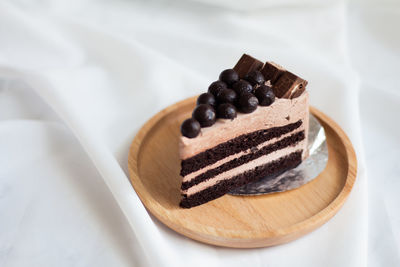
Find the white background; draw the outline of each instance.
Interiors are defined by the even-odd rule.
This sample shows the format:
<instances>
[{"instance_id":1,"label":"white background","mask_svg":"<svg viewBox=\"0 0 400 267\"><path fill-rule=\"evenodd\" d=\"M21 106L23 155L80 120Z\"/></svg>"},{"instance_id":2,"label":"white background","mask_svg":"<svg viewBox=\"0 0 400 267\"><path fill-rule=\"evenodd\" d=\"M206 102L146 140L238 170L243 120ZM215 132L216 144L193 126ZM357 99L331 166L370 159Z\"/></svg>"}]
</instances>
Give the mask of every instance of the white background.
<instances>
[{"instance_id":1,"label":"white background","mask_svg":"<svg viewBox=\"0 0 400 267\"><path fill-rule=\"evenodd\" d=\"M397 84L400 71L400 4L395 1L246 1L105 1L0 1L0 266L178 266L183 264L217 266L400 266L400 212L398 206L400 199L400 126L400 92ZM359 174L353 192L341 211L328 223L311 234L288 244L271 248L244 250L232 250L204 245L175 234L148 215L127 181L127 155L130 142L141 125L159 110L177 101L204 91L222 69L231 67L243 52L280 63L308 80L312 104L336 120L350 137L356 149L359 162Z\"/></svg>"}]
</instances>

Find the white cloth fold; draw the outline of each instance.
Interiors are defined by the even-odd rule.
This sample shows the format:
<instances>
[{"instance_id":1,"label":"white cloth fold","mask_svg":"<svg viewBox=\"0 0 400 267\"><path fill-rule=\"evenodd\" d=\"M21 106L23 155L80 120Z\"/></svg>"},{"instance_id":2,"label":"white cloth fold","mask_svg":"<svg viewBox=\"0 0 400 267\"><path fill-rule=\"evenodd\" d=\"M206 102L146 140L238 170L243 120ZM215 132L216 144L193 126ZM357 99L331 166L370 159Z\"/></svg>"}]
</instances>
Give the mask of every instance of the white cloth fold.
<instances>
[{"instance_id":1,"label":"white cloth fold","mask_svg":"<svg viewBox=\"0 0 400 267\"><path fill-rule=\"evenodd\" d=\"M184 266L292 266L365 266L367 257L367 191L359 103L360 81L350 62L347 34L347 4L341 1L305 1L302 5L289 1L279 4L256 2L250 8L244 1L233 4L225 1L210 2L156 1L145 2L117 1L86 1L17 2L5 1L0 3L0 97L0 157L0 212L7 214L0 231L0 266L20 266L30 263L36 266L54 265L63 266ZM173 232L149 215L127 179L127 159L130 142L143 123L161 109L177 101L204 91L222 69L231 67L244 51L261 59L272 59L308 79L312 104L333 118L347 133L355 146L359 162L359 173L352 193L340 212L324 226L306 236L288 244L270 248L243 250L219 248L198 243ZM35 183L17 167L18 162L35 179ZM64 183L71 180L73 184L64 188ZM38 242L37 250L28 248ZM102 177L109 191L100 183ZM72 214L67 217L62 210Z\"/></svg>"}]
</instances>

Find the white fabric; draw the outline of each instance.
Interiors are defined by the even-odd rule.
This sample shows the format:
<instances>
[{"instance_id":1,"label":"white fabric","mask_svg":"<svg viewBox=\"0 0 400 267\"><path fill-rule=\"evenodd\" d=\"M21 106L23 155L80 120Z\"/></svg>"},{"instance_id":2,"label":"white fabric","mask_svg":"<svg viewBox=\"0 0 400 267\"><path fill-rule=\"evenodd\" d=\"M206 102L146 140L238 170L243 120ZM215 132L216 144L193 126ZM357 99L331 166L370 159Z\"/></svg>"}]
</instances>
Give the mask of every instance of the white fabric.
<instances>
[{"instance_id":1,"label":"white fabric","mask_svg":"<svg viewBox=\"0 0 400 267\"><path fill-rule=\"evenodd\" d=\"M400 188L398 159L400 127L391 123L398 120L400 95L396 85L400 61L398 25L400 8L395 2L366 3L334 1L235 1L96 1L0 1L0 266L184 266L354 266L400 266L400 213L396 205L400 199L397 192ZM127 179L127 158L129 146L136 132L146 120L163 108L177 101L204 91L222 69L231 67L243 52L265 59L276 61L307 79L312 104L330 116L346 131L356 148L359 164L357 181L348 200L338 214L321 228L291 243L271 248L241 250L214 247L195 242L179 235L165 227L147 213ZM366 167L368 166L368 189Z\"/></svg>"}]
</instances>

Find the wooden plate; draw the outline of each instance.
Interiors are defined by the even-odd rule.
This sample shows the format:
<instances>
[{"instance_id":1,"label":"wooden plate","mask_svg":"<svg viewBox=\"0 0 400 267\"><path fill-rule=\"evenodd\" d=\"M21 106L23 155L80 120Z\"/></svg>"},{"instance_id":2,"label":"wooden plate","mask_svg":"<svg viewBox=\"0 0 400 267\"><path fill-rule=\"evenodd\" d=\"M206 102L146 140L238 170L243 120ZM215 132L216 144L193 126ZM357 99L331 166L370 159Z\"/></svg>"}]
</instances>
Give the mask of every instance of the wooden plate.
<instances>
[{"instance_id":1,"label":"wooden plate","mask_svg":"<svg viewBox=\"0 0 400 267\"><path fill-rule=\"evenodd\" d=\"M329 160L326 168L319 176L309 183L296 189L290 191L268 195L247 197L226 195L218 199L191 209L183 209L179 207L181 178L179 175L180 163L178 156L178 139L180 135L180 125L183 120L189 117L195 105L195 96L175 104L158 113L143 126L134 139L130 149L129 160L129 168L131 183L145 206L151 213L163 223L177 232L198 241L219 246L242 248L264 247L284 243L298 238L324 224L338 211L345 201L351 190L355 181L357 168L356 156L351 143L341 128L331 119L315 108L311 107L310 111L320 122L324 128L326 133L329 152Z\"/></svg>"}]
</instances>

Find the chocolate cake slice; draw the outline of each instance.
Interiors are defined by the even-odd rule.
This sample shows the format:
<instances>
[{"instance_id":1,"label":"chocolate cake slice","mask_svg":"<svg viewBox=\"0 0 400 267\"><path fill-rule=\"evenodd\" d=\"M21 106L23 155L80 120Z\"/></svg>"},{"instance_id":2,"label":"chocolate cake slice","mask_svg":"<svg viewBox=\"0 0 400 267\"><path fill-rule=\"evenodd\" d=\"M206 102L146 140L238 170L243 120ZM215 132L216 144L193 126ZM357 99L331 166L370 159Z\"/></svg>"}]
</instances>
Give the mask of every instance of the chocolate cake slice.
<instances>
[{"instance_id":1,"label":"chocolate cake slice","mask_svg":"<svg viewBox=\"0 0 400 267\"><path fill-rule=\"evenodd\" d=\"M181 175L183 179L181 189L182 199L179 205L184 208L190 208L202 204L220 197L232 190L265 177L276 174L297 166L307 155L307 140L309 109L308 94L305 88L308 82L273 62L264 63L248 55L244 54L233 69L224 70L219 76L219 80L211 84L207 93L200 95L191 118L184 121L181 126L182 135L180 142Z\"/></svg>"}]
</instances>

